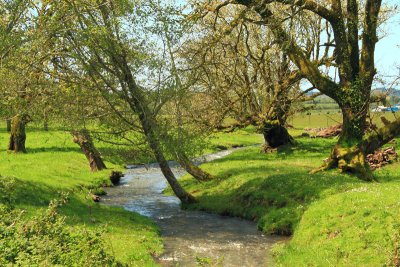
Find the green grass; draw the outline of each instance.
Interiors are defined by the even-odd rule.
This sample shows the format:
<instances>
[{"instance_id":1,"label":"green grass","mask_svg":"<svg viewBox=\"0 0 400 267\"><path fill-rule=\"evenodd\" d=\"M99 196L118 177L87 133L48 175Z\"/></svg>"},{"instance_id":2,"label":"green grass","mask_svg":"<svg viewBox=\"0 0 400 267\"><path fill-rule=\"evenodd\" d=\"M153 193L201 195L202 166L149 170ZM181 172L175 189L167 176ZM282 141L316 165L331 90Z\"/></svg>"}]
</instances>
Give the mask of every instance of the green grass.
<instances>
[{"instance_id":1,"label":"green grass","mask_svg":"<svg viewBox=\"0 0 400 267\"><path fill-rule=\"evenodd\" d=\"M204 210L221 214L237 216L257 221L260 229L266 233L293 234L289 244L277 246L275 250L278 263L283 266L384 266L396 258L394 246L400 247L400 176L398 172L400 164L396 163L376 172L378 182L372 183L363 182L354 177L331 171L310 175L309 171L321 165L323 159L327 157L336 139L321 139L297 138L298 145L294 147L286 147L279 149L277 153L267 154L260 153L258 148L250 148L238 151L225 158L201 166L216 176L215 180L199 183L186 174L181 180L183 186L198 199L199 203L186 207L190 209Z\"/></svg>"},{"instance_id":2,"label":"green grass","mask_svg":"<svg viewBox=\"0 0 400 267\"><path fill-rule=\"evenodd\" d=\"M329 154L329 150L333 143L332 140L320 139L299 139L299 145L293 148L287 147L279 149L277 153L266 154L260 153L260 148L250 148L238 151L222 159L202 165L204 169L217 176L215 180L205 183L199 183L188 175L184 176L181 181L184 186L199 199L199 203L190 207L196 209L203 209L218 213L239 216L258 221L259 228L268 233L291 234L297 225L307 205L325 194L345 191L360 183L356 178L352 178L332 172L309 175L309 171L321 165L322 159Z\"/></svg>"},{"instance_id":3,"label":"green grass","mask_svg":"<svg viewBox=\"0 0 400 267\"><path fill-rule=\"evenodd\" d=\"M328 156L335 139L321 139L297 138L297 146L280 148L277 153L263 154L255 147L239 150L227 157L201 166L216 176L216 180L200 183L185 175L181 180L183 186L201 201L187 208L205 210L221 214L238 216L257 221L260 229L266 233L293 234L290 243L275 247L277 263L283 266L379 266L392 264L397 255L395 247L400 247L400 196L399 162L375 172L378 183L365 183L353 177L333 171L310 175L309 171L321 165L323 159ZM96 204L91 201L86 188L94 189L105 180L110 170L91 174L85 157L71 140L71 135L61 131L45 132L30 128L27 141L28 153L20 155L10 154L5 150L8 134L0 130L0 141L4 149L0 149L0 174L4 176L16 176L19 180L17 195L17 206L28 210L28 214L34 215L38 210L46 207L50 199L58 197L60 191L70 191L70 203L62 209L62 214L67 216L67 223L72 226L93 229L106 228L105 241L110 252L120 260L131 265L142 266L154 265L151 255L161 252L162 246L157 228L149 219L120 209ZM222 146L228 147L261 144L263 139L253 126L230 133L215 133L210 139L210 145L206 152L216 151ZM132 157L114 157L124 151L102 143L98 143L110 169L118 169ZM297 137L305 127L324 127L325 114L312 114L310 121L306 115L294 119L295 128L290 132ZM151 159L136 155L138 161ZM313 126L307 125L312 120Z\"/></svg>"},{"instance_id":4,"label":"green grass","mask_svg":"<svg viewBox=\"0 0 400 267\"><path fill-rule=\"evenodd\" d=\"M218 151L220 147L230 148L235 147L246 146L250 146L256 144L260 144L264 141L262 135L257 133L257 129L253 126L249 126L241 129L236 129L235 131L230 133L222 132L217 132L212 135L209 139L210 144L206 152L210 153L211 152Z\"/></svg>"},{"instance_id":5,"label":"green grass","mask_svg":"<svg viewBox=\"0 0 400 267\"><path fill-rule=\"evenodd\" d=\"M3 128L0 132L0 143L2 147L0 151L0 176L17 177L18 185L15 192L16 207L27 210L29 216L33 216L46 207L51 199L58 198L61 192L69 192L69 203L61 208L61 214L65 216L68 225L85 229L105 229L104 240L109 251L119 260L132 266L151 266L155 265L152 254L162 253L162 244L158 229L154 223L149 219L134 213L125 211L121 208L111 207L95 203L91 200L90 191L98 190L99 185L106 183L111 170L121 170L123 166L107 161L112 156L106 156L107 170L95 173L90 172L87 160L77 145L73 143L70 134L60 131L53 131L45 132L40 130L28 128L27 137L27 154L17 154L9 153L5 150L8 139L8 135ZM102 152L106 148L112 151L112 147L99 143L98 146ZM122 162L122 159L113 159L117 163Z\"/></svg>"}]
</instances>

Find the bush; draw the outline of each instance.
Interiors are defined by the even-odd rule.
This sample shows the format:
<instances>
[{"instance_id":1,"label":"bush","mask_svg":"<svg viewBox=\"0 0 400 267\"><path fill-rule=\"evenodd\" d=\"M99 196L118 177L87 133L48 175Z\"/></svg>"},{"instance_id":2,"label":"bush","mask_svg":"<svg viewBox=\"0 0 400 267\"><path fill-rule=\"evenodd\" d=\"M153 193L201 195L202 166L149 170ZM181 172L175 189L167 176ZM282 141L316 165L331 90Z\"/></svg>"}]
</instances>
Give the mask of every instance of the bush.
<instances>
[{"instance_id":1,"label":"bush","mask_svg":"<svg viewBox=\"0 0 400 267\"><path fill-rule=\"evenodd\" d=\"M66 196L63 196L61 200L51 201L49 207L39 215L31 218L26 218L24 210L15 209L9 204L11 197L9 194L6 198L4 196L8 191L4 189L13 187L8 178L0 177L0 194L2 197L0 200L0 266L10 265L27 266L52 266L56 265L69 266L121 266L114 257L106 253L102 239L102 233L90 231L80 228L74 228L67 225L64 217L57 214L57 208L66 202Z\"/></svg>"}]
</instances>

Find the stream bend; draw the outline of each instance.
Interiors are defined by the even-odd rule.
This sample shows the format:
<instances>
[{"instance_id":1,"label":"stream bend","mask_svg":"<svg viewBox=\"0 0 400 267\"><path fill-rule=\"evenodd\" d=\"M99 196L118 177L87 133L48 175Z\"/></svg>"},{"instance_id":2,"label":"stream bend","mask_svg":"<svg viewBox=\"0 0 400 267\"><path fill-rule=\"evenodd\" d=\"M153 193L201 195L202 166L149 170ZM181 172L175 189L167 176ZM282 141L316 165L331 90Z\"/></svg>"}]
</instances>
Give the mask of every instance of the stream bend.
<instances>
[{"instance_id":1,"label":"stream bend","mask_svg":"<svg viewBox=\"0 0 400 267\"><path fill-rule=\"evenodd\" d=\"M257 228L255 223L243 219L217 215L199 211L188 211L180 209L180 200L174 196L166 196L161 193L168 186L157 164L153 164L145 166L130 166L119 187L107 188L107 194L103 199L103 203L107 205L120 206L127 210L136 212L153 219L161 229L161 234L164 240L164 253L157 259L162 266L199 266L199 261L210 261L218 266L248 267L269 266L273 265L270 254L271 246L285 238L272 236L264 236ZM212 160L223 157L231 153L236 149L223 151L196 159L198 163ZM177 164L172 162L171 167L176 176L181 177L185 172Z\"/></svg>"}]
</instances>

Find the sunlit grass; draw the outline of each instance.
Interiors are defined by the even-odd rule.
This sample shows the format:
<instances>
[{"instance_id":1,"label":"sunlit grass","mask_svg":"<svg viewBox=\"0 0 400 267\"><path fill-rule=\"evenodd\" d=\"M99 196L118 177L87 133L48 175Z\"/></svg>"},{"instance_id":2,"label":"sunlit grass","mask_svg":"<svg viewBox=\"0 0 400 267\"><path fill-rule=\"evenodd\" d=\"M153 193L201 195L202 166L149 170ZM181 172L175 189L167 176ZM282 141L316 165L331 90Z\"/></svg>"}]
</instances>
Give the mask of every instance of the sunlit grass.
<instances>
[{"instance_id":1,"label":"sunlit grass","mask_svg":"<svg viewBox=\"0 0 400 267\"><path fill-rule=\"evenodd\" d=\"M99 185L106 183L111 170L122 170L122 166L114 164L106 160L107 170L95 173L91 172L87 160L77 145L72 142L72 138L69 133L61 131L42 131L28 128L27 137L27 154L16 154L7 152L6 147L8 139L8 135L3 129L0 133L0 143L2 147L0 151L0 174L4 177L16 177L18 182L15 194L16 207L27 210L29 216L33 216L41 209L46 208L51 199L58 198L61 192L69 192L69 203L61 208L61 214L66 216L66 221L70 226L92 229L105 229L104 240L109 252L117 257L117 259L132 266L148 266L155 265L152 255L162 252L162 244L158 229L153 222L149 219L134 213L126 211L120 208L106 206L93 202L90 195L90 190L96 190ZM105 148L114 149L105 144L98 144L99 149Z\"/></svg>"},{"instance_id":2,"label":"sunlit grass","mask_svg":"<svg viewBox=\"0 0 400 267\"><path fill-rule=\"evenodd\" d=\"M291 241L286 245L277 246L275 250L278 263L283 266L377 266L390 265L395 258L395 246L400 246L400 186L399 163L395 163L375 172L378 182L370 183L363 182L356 178L333 171L314 174L309 174L309 171L321 165L323 159L327 157L336 139L326 139L297 138L298 146L280 148L277 153L263 154L256 147L235 152L227 157L201 166L216 176L214 181L199 183L186 174L181 181L187 190L197 197L199 203L189 206L189 208L242 217L257 221L260 229L266 233L293 234Z\"/></svg>"}]
</instances>

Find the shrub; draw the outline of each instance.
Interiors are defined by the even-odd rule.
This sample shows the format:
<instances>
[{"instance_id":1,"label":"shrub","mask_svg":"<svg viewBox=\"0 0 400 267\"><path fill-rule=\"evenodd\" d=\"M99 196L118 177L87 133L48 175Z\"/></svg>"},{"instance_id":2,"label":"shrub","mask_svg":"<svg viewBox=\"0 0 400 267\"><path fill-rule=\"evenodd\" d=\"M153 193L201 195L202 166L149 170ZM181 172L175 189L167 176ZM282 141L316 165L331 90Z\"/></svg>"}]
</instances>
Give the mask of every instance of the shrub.
<instances>
[{"instance_id":1,"label":"shrub","mask_svg":"<svg viewBox=\"0 0 400 267\"><path fill-rule=\"evenodd\" d=\"M69 266L120 266L123 264L118 263L113 256L108 254L105 250L101 232L89 231L83 228L73 227L68 226L65 222L65 217L61 216L57 213L57 208L65 203L67 199L65 195L59 200L55 200L51 201L49 207L38 215L31 218L26 218L24 210L15 209L9 204L11 198L10 194L5 198L3 194L9 192L4 189L13 187L8 178L0 177L0 194L2 197L0 200L0 266L10 265L27 266L52 266L56 265Z\"/></svg>"}]
</instances>

